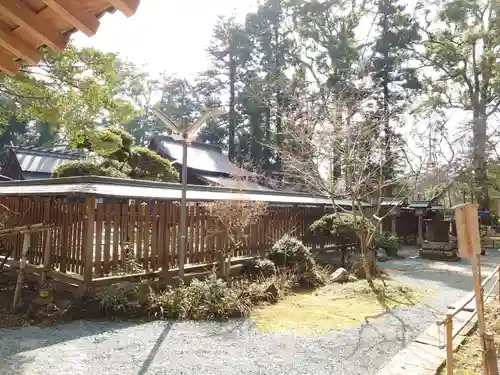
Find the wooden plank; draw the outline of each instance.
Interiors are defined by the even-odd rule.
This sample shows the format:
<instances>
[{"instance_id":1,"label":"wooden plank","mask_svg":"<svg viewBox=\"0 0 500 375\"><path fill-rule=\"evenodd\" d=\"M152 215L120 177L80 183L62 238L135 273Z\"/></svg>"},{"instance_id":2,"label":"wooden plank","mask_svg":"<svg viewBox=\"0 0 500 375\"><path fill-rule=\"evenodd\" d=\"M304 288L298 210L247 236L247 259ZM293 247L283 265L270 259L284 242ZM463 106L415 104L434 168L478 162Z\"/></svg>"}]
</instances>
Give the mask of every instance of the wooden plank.
<instances>
[{"instance_id":1,"label":"wooden plank","mask_svg":"<svg viewBox=\"0 0 500 375\"><path fill-rule=\"evenodd\" d=\"M200 241L200 237L201 215L201 209L200 205L196 204L194 208L194 241L193 258L193 262L196 263L200 263L202 262L201 258Z\"/></svg>"},{"instance_id":2,"label":"wooden plank","mask_svg":"<svg viewBox=\"0 0 500 375\"><path fill-rule=\"evenodd\" d=\"M62 35L55 29L54 29L52 24L45 22L41 19L26 5L24 3L17 0L2 0L0 3L0 13L9 18L38 38L44 44L57 51L61 51L65 49L67 42L67 38Z\"/></svg>"},{"instance_id":3,"label":"wooden plank","mask_svg":"<svg viewBox=\"0 0 500 375\"><path fill-rule=\"evenodd\" d=\"M187 239L185 263L194 263L194 238L195 216L195 208L193 204L188 206L187 215L187 221L186 228L188 229L186 232L188 237Z\"/></svg>"},{"instance_id":4,"label":"wooden plank","mask_svg":"<svg viewBox=\"0 0 500 375\"><path fill-rule=\"evenodd\" d=\"M10 76L15 76L19 70L21 66L18 62L14 61L13 57L9 54L2 51L0 51L0 69L5 73ZM1 7L0 10L1 12Z\"/></svg>"},{"instance_id":5,"label":"wooden plank","mask_svg":"<svg viewBox=\"0 0 500 375\"><path fill-rule=\"evenodd\" d=\"M130 17L135 14L136 11L139 5L139 0L108 0L109 3L116 9L120 11L128 17Z\"/></svg>"},{"instance_id":6,"label":"wooden plank","mask_svg":"<svg viewBox=\"0 0 500 375\"><path fill-rule=\"evenodd\" d=\"M151 245L150 253L151 259L151 268L154 272L159 269L158 262L158 248L159 232L158 228L159 218L158 219L159 211L159 202L154 202L151 213L151 235L150 239Z\"/></svg>"},{"instance_id":7,"label":"wooden plank","mask_svg":"<svg viewBox=\"0 0 500 375\"><path fill-rule=\"evenodd\" d=\"M130 251L129 249L131 260L136 256L137 248L136 240L137 228L137 219L138 221L137 212L137 206L134 204L130 204L128 209L129 209L128 235L128 241L130 245Z\"/></svg>"},{"instance_id":8,"label":"wooden plank","mask_svg":"<svg viewBox=\"0 0 500 375\"><path fill-rule=\"evenodd\" d=\"M112 205L107 202L104 206L104 233L103 256L103 272L105 275L110 273L111 267L111 237L112 219L111 215Z\"/></svg>"},{"instance_id":9,"label":"wooden plank","mask_svg":"<svg viewBox=\"0 0 500 375\"><path fill-rule=\"evenodd\" d=\"M137 217L137 223L136 246L136 258L137 262L141 263L143 255L143 243L144 237L143 233L144 231L145 213L144 206L141 201L141 205L140 203L137 208L138 212Z\"/></svg>"},{"instance_id":10,"label":"wooden plank","mask_svg":"<svg viewBox=\"0 0 500 375\"><path fill-rule=\"evenodd\" d=\"M76 273L83 274L84 266L84 260L83 262L84 256L83 246L84 230L85 210L85 206L80 203L76 205L77 209L76 230L77 237L76 242Z\"/></svg>"},{"instance_id":11,"label":"wooden plank","mask_svg":"<svg viewBox=\"0 0 500 375\"><path fill-rule=\"evenodd\" d=\"M62 273L61 266L61 230L60 226L61 220L61 205L59 202L55 202L54 205L54 221L55 223L58 227L54 231L55 234L54 239L55 250L56 260L56 268L60 270Z\"/></svg>"},{"instance_id":12,"label":"wooden plank","mask_svg":"<svg viewBox=\"0 0 500 375\"><path fill-rule=\"evenodd\" d=\"M178 259L179 233L179 220L180 216L179 207L177 204L169 202L170 204L170 208L172 212L172 219L169 230L171 230L172 239L171 244L172 244L171 249L169 253L170 258L169 262L170 268L177 267Z\"/></svg>"},{"instance_id":13,"label":"wooden plank","mask_svg":"<svg viewBox=\"0 0 500 375\"><path fill-rule=\"evenodd\" d=\"M70 229L69 231L70 235L69 245L70 271L72 272L76 272L77 250L77 235L76 231L77 215L77 204L69 204L69 212L70 216L69 220L70 224Z\"/></svg>"},{"instance_id":14,"label":"wooden plank","mask_svg":"<svg viewBox=\"0 0 500 375\"><path fill-rule=\"evenodd\" d=\"M41 0L47 5L56 12L59 16L91 38L96 33L99 27L99 21L93 14L89 12L81 5L79 1L69 0Z\"/></svg>"},{"instance_id":15,"label":"wooden plank","mask_svg":"<svg viewBox=\"0 0 500 375\"><path fill-rule=\"evenodd\" d=\"M121 210L120 215L121 215L120 238L120 263L122 267L126 264L127 260L127 247L129 231L128 232L129 224L129 206L128 202L121 204Z\"/></svg>"},{"instance_id":16,"label":"wooden plank","mask_svg":"<svg viewBox=\"0 0 500 375\"><path fill-rule=\"evenodd\" d=\"M158 245L159 263L158 267L162 266L162 269L168 269L168 254L170 246L169 239L170 239L169 234L168 228L166 226L168 222L167 215L169 214L168 209L167 202L163 201L159 202L159 206L158 241Z\"/></svg>"},{"instance_id":17,"label":"wooden plank","mask_svg":"<svg viewBox=\"0 0 500 375\"><path fill-rule=\"evenodd\" d=\"M151 206L148 202L143 208L144 215L143 238L143 266L145 271L148 272L149 268L150 248L150 236L151 214Z\"/></svg>"},{"instance_id":18,"label":"wooden plank","mask_svg":"<svg viewBox=\"0 0 500 375\"><path fill-rule=\"evenodd\" d=\"M83 272L84 276L84 281L86 285L90 285L92 281L93 276L93 272L94 264L93 266L94 246L94 237L95 215L95 198L89 196L86 203L86 215L84 219L84 224L85 236L83 240L83 248L84 260L85 264Z\"/></svg>"},{"instance_id":19,"label":"wooden plank","mask_svg":"<svg viewBox=\"0 0 500 375\"><path fill-rule=\"evenodd\" d=\"M112 207L113 212L112 215L113 242L112 247L113 247L112 262L112 269L117 269L119 262L119 237L121 222L121 206L119 203L115 203Z\"/></svg>"},{"instance_id":20,"label":"wooden plank","mask_svg":"<svg viewBox=\"0 0 500 375\"><path fill-rule=\"evenodd\" d=\"M204 207L200 205L199 210L199 219L198 223L199 227L199 255L198 262L204 263L203 262L208 262L207 258L206 239L206 227L207 223L206 218L206 211Z\"/></svg>"},{"instance_id":21,"label":"wooden plank","mask_svg":"<svg viewBox=\"0 0 500 375\"><path fill-rule=\"evenodd\" d=\"M23 39L13 33L9 28L4 25L0 25L0 46L7 50L9 52L18 57L23 59L32 64L38 64L41 59L41 53L35 48L26 43Z\"/></svg>"},{"instance_id":22,"label":"wooden plank","mask_svg":"<svg viewBox=\"0 0 500 375\"><path fill-rule=\"evenodd\" d=\"M97 206L96 224L95 243L95 274L99 277L103 276L102 265L102 249L103 235L102 237L103 232L104 210L103 203L98 203Z\"/></svg>"}]
</instances>

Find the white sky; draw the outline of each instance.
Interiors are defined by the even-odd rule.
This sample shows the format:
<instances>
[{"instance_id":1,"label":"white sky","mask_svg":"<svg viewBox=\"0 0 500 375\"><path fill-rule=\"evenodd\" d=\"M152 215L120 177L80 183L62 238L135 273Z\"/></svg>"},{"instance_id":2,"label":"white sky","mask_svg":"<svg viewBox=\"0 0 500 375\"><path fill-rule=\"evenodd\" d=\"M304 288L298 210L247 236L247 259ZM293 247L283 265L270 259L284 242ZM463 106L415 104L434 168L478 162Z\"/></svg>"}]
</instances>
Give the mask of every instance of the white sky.
<instances>
[{"instance_id":1,"label":"white sky","mask_svg":"<svg viewBox=\"0 0 500 375\"><path fill-rule=\"evenodd\" d=\"M245 14L255 9L257 4L257 0L142 0L137 12L132 18L127 18L118 12L106 15L101 20L101 25L97 34L93 37L89 38L80 33L73 38L78 45L89 45L103 51L119 53L120 57L143 66L143 69L154 75L162 72L184 76L192 74L209 67L209 60L206 54L205 49L209 42L218 16L236 14L239 19L244 20Z\"/></svg>"}]
</instances>

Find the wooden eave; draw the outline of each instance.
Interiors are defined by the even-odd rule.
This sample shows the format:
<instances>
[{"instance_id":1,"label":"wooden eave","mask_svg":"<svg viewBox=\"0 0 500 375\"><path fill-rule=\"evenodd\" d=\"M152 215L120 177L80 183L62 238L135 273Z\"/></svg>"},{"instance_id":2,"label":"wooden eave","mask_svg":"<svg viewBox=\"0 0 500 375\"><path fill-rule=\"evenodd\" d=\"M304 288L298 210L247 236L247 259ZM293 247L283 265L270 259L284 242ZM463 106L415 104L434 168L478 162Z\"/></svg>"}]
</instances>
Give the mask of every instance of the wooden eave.
<instances>
[{"instance_id":1,"label":"wooden eave","mask_svg":"<svg viewBox=\"0 0 500 375\"><path fill-rule=\"evenodd\" d=\"M98 30L100 23L99 18L106 12L120 11L127 16L132 16L138 8L140 0L0 0L0 71L12 76L16 75L23 63L32 64L38 64L41 59L40 47L44 46L60 52L66 48L71 34L79 30L89 36L93 36Z\"/></svg>"}]
</instances>

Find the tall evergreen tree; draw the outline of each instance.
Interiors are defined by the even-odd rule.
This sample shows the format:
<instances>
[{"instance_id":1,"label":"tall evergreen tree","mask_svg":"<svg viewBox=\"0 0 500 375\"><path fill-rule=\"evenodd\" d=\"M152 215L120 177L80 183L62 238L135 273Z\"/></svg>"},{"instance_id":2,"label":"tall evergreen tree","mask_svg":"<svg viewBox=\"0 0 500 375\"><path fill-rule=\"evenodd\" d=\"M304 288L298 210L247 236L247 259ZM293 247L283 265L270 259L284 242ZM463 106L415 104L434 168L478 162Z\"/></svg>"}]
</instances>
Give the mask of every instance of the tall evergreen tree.
<instances>
[{"instance_id":1,"label":"tall evergreen tree","mask_svg":"<svg viewBox=\"0 0 500 375\"><path fill-rule=\"evenodd\" d=\"M399 4L399 0L380 0L378 4L378 32L373 48L373 56L370 61L369 70L373 84L372 91L369 98L376 102L372 119L382 124L381 130L384 138L382 145L385 158L383 171L383 177L386 182L395 178L397 162L397 154L394 147L398 137L397 122L397 116L401 114L403 110L408 108L408 101L421 86L417 78L416 70L408 65L409 56L408 47L413 46L419 42L421 38L418 31L418 25L405 11L405 6ZM387 185L384 194L388 196L392 196L392 185Z\"/></svg>"},{"instance_id":2,"label":"tall evergreen tree","mask_svg":"<svg viewBox=\"0 0 500 375\"><path fill-rule=\"evenodd\" d=\"M214 28L213 35L208 51L214 63L214 73L218 75L221 82L229 98L228 107L228 129L227 133L228 139L228 154L231 161L236 157L236 132L238 116L236 107L237 105L237 98L239 90L238 83L241 79L242 70L247 62L250 58L251 48L249 39L242 26L235 21L234 17L228 18L220 18Z\"/></svg>"}]
</instances>

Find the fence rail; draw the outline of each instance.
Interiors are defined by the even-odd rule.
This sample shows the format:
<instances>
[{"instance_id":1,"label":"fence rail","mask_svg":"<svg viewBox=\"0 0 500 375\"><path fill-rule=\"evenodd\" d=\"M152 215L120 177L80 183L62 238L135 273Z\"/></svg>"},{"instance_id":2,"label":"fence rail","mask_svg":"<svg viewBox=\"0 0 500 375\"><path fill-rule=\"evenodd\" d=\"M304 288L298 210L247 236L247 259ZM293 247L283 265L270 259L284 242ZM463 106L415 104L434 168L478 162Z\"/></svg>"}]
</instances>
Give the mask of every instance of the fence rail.
<instances>
[{"instance_id":1,"label":"fence rail","mask_svg":"<svg viewBox=\"0 0 500 375\"><path fill-rule=\"evenodd\" d=\"M180 208L177 201L167 200L96 202L95 198L87 197L76 201L63 198L1 197L0 204L11 215L6 225L15 226L37 223L54 224L54 230L33 234L28 259L31 265L42 265L46 244L50 237L51 249L50 268L83 277L86 282L109 275L132 260L140 264L144 273L178 268L178 252ZM263 255L269 246L286 233L309 240L306 236L309 226L326 212L324 207L301 207L271 206L258 222L249 226L245 234L245 244L232 256L245 257ZM187 228L186 265L196 265L216 262L216 252L232 246L218 219L200 203L191 203L188 207L186 220ZM0 240L0 245L6 250L13 249L13 258L17 261L21 258L22 235L13 235ZM332 241L322 239L322 245L333 245Z\"/></svg>"},{"instance_id":2,"label":"fence rail","mask_svg":"<svg viewBox=\"0 0 500 375\"><path fill-rule=\"evenodd\" d=\"M462 311L476 298L475 294L471 294L471 296L463 301L460 305L448 310L445 318L436 322L438 328L444 325L445 333L445 340L443 344L438 347L441 349L446 349L446 367L448 375L453 375L453 341L462 331L477 315L477 310L476 308L466 321L462 323L461 327L453 333L453 318ZM484 303L494 292L498 293L498 297L500 300L500 265L498 265L491 274L482 281L480 290L481 292L481 299L480 303ZM495 276L497 277L490 289L485 295L484 290L486 286Z\"/></svg>"}]
</instances>

